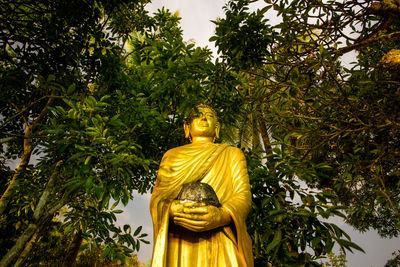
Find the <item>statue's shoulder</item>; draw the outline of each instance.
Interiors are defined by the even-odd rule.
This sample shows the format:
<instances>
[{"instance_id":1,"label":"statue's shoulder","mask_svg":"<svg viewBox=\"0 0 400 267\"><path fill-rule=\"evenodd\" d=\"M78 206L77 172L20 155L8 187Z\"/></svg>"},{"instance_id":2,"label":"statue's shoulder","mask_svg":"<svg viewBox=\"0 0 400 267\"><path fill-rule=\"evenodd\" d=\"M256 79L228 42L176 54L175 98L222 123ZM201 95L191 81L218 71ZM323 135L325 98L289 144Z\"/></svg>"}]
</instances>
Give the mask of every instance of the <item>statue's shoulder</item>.
<instances>
[{"instance_id":1,"label":"statue's shoulder","mask_svg":"<svg viewBox=\"0 0 400 267\"><path fill-rule=\"evenodd\" d=\"M178 152L179 150L180 152L180 147L176 147L171 149L170 149L165 152L163 156L163 158L164 158L168 157L172 155L176 155Z\"/></svg>"},{"instance_id":2,"label":"statue's shoulder","mask_svg":"<svg viewBox=\"0 0 400 267\"><path fill-rule=\"evenodd\" d=\"M243 158L245 157L243 151L239 148L229 145L228 144L227 148L226 148L229 153L232 157L239 158Z\"/></svg>"},{"instance_id":3,"label":"statue's shoulder","mask_svg":"<svg viewBox=\"0 0 400 267\"><path fill-rule=\"evenodd\" d=\"M173 154L185 149L191 145L192 144L186 144L184 145L172 148L168 150L167 151L165 154Z\"/></svg>"},{"instance_id":4,"label":"statue's shoulder","mask_svg":"<svg viewBox=\"0 0 400 267\"><path fill-rule=\"evenodd\" d=\"M227 144L214 144L216 145L226 147L224 148L228 150L232 153L242 153L242 150L241 149L231 145Z\"/></svg>"},{"instance_id":5,"label":"statue's shoulder","mask_svg":"<svg viewBox=\"0 0 400 267\"><path fill-rule=\"evenodd\" d=\"M171 157L177 156L178 154L182 153L182 151L186 150L190 144L185 144L187 145L184 145L172 148L166 151L164 155L163 154L163 159L165 159Z\"/></svg>"}]
</instances>

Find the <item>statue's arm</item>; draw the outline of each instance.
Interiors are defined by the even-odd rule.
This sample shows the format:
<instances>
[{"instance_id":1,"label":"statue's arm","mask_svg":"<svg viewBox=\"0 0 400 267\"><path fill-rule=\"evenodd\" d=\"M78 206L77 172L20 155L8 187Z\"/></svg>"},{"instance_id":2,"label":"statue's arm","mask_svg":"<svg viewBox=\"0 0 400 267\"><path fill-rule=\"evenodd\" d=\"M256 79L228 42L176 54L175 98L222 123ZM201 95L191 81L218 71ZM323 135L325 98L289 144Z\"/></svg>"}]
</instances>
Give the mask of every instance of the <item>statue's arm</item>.
<instances>
[{"instance_id":1,"label":"statue's arm","mask_svg":"<svg viewBox=\"0 0 400 267\"><path fill-rule=\"evenodd\" d=\"M232 184L232 196L222 203L223 208L227 210L235 222L236 225L240 225L244 224L247 216L250 210L251 204L251 193L246 161L245 157L242 151L238 148L234 148L232 152L231 168Z\"/></svg>"}]
</instances>

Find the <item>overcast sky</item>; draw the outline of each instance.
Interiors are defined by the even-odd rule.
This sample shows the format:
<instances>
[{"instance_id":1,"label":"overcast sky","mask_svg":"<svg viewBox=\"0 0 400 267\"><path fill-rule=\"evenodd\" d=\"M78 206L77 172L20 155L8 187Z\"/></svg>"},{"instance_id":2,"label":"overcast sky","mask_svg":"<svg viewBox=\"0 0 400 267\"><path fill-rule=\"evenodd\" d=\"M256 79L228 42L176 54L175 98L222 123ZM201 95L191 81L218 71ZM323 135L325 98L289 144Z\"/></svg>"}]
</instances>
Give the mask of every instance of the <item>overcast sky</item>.
<instances>
[{"instance_id":1,"label":"overcast sky","mask_svg":"<svg viewBox=\"0 0 400 267\"><path fill-rule=\"evenodd\" d=\"M153 3L149 5L147 9L152 13L164 6L173 13L178 11L181 18L181 26L183 30L183 36L185 41L193 40L197 46L206 47L210 47L216 55L216 50L213 45L208 40L214 33L215 25L210 21L223 16L223 5L228 1L218 0L153 0ZM366 254L356 252L355 254L347 253L348 267L383 267L388 259L392 257L392 253L400 248L400 238L388 240L380 238L375 231L370 231L366 233L362 234L354 230L349 226L338 220L336 223L350 235L353 241L362 247L366 252ZM152 226L149 208L150 195L136 195L134 199L124 208L125 212L119 215L118 220L119 225L130 224L134 230L140 225L144 226L142 232L149 233L148 240L152 242ZM140 262L147 263L151 257L152 251L152 243L149 245L141 244L141 248L138 254ZM274 17L269 19L275 22L278 18Z\"/></svg>"}]
</instances>

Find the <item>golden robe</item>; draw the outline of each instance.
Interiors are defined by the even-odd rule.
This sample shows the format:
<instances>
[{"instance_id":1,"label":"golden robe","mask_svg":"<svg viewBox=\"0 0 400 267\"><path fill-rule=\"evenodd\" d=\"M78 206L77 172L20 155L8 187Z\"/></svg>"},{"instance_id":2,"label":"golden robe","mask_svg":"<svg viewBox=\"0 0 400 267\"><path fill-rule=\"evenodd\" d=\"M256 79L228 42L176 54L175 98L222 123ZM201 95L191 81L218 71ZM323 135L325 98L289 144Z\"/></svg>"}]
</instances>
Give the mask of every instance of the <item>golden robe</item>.
<instances>
[{"instance_id":1,"label":"golden robe","mask_svg":"<svg viewBox=\"0 0 400 267\"><path fill-rule=\"evenodd\" d=\"M154 244L152 262L152 267L253 267L253 259L251 239L247 232L245 221L251 205L251 194L245 158L241 150L225 144L208 144L190 144L172 149L166 152L161 162L150 204L150 211L153 219L154 239ZM232 219L232 223L226 226L203 232L194 232L173 223L169 216L169 211L172 201L176 198L184 183L200 181L213 187L223 208L229 213Z\"/></svg>"}]
</instances>

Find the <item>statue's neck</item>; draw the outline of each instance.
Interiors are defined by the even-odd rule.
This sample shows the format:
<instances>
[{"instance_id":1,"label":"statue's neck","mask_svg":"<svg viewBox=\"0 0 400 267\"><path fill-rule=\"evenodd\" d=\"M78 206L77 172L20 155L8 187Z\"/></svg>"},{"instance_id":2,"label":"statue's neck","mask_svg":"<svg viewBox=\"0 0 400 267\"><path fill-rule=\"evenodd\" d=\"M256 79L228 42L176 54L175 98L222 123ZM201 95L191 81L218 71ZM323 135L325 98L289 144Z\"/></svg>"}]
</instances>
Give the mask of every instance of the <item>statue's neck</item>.
<instances>
[{"instance_id":1,"label":"statue's neck","mask_svg":"<svg viewBox=\"0 0 400 267\"><path fill-rule=\"evenodd\" d=\"M192 137L192 144L196 144L209 143L213 143L214 141L214 137L197 136L196 137Z\"/></svg>"}]
</instances>

